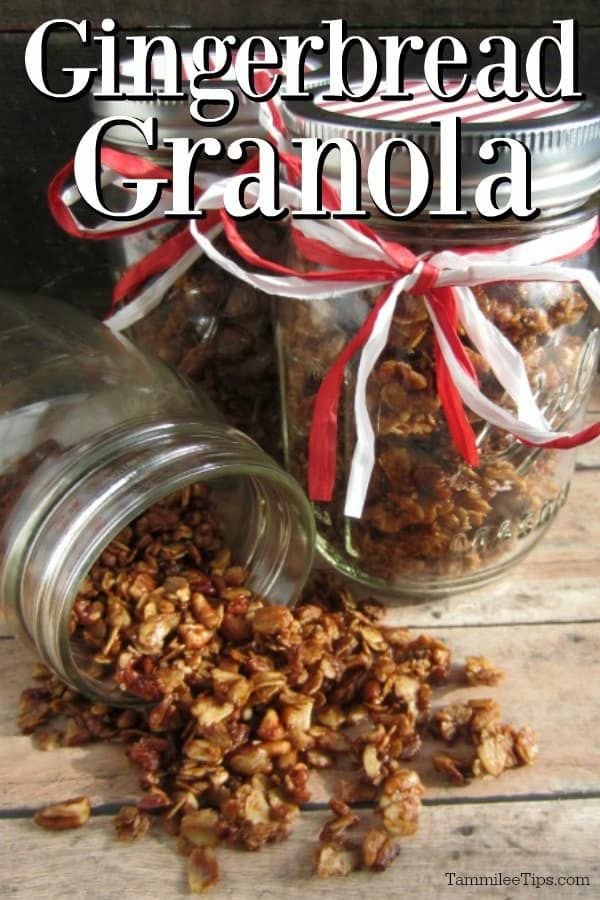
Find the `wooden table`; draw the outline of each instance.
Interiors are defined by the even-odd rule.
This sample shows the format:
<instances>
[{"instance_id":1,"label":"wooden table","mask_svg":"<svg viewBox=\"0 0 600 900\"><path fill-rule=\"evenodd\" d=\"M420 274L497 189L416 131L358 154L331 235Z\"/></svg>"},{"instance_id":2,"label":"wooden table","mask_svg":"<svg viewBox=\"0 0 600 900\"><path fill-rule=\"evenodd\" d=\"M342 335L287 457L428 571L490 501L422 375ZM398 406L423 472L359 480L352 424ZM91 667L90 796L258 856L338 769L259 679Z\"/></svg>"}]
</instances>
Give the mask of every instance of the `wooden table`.
<instances>
[{"instance_id":1,"label":"wooden table","mask_svg":"<svg viewBox=\"0 0 600 900\"><path fill-rule=\"evenodd\" d=\"M569 500L542 544L500 584L444 601L437 600L393 614L394 621L432 632L451 644L456 660L472 653L483 653L509 673L498 688L452 689L445 698L494 694L512 724L531 724L539 734L540 756L535 766L505 772L499 779L477 780L464 788L449 787L435 777L425 752L420 769L428 788L418 836L404 842L402 855L387 873L321 881L311 876L315 841L327 813L325 783L315 781L313 802L302 814L289 840L254 854L231 850L220 850L221 882L210 897L243 900L247 898L372 897L451 898L600 898L600 521L600 444L582 449ZM43 753L34 748L30 738L18 735L15 720L19 691L29 683L29 665L20 646L9 636L0 637L0 841L0 895L37 900L140 898L176 898L186 894L185 860L176 853L173 840L156 831L132 846L116 843L110 818L123 802L138 795L135 775L118 746L94 746ZM33 825L31 814L38 806L80 794L90 795L96 814L80 831L48 833ZM451 886L446 873L471 876L535 874L542 877L584 876L590 879L590 886ZM597 419L600 412L599 391L591 404Z\"/></svg>"}]
</instances>

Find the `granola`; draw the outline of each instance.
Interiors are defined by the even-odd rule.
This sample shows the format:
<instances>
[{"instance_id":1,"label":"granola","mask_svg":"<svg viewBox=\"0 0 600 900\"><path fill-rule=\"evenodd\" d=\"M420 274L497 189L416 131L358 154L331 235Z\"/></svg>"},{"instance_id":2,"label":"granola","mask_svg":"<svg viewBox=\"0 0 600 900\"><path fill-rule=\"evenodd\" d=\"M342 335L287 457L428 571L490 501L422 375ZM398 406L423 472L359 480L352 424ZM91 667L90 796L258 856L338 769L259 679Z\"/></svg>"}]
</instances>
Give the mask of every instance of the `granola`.
<instances>
[{"instance_id":1,"label":"granola","mask_svg":"<svg viewBox=\"0 0 600 900\"><path fill-rule=\"evenodd\" d=\"M25 733L35 733L40 747L78 746L96 741L119 741L138 772L142 793L136 805L123 806L113 822L119 840L141 839L154 821L179 840L178 850L188 858L189 890L201 893L220 878L215 850L221 843L254 851L287 838L301 806L311 799L310 772L350 762L358 777L342 782L318 841L316 872L321 877L346 874L355 869L384 870L399 853L401 842L417 832L424 786L410 764L420 751L422 735L431 730L446 743L468 739L472 753L466 765L445 753L436 755L432 763L456 783L534 761L536 739L529 728L517 730L501 723L499 706L489 699L475 699L431 710L436 691L452 678L450 649L437 638L386 625L383 607L371 599L360 600L318 575L294 607L272 606L248 588L248 573L231 558L208 486L196 483L155 504L108 545L83 582L71 616L71 640L79 659L87 651L90 674L118 687L123 696L140 702L125 709L85 698L40 664L34 668L35 686L22 692L19 724ZM89 801L82 797L37 813L36 821L51 828L73 827L89 817ZM366 800L372 803L371 821L349 806ZM492 664L476 657L477 670L496 671Z\"/></svg>"},{"instance_id":2,"label":"granola","mask_svg":"<svg viewBox=\"0 0 600 900\"><path fill-rule=\"evenodd\" d=\"M431 716L430 726L434 734L450 745L462 740L467 748L466 756L458 756L444 752L436 753L433 758L434 768L445 775L449 780L458 785L464 784L469 777L498 776L507 769L520 765L528 765L533 763L538 752L535 736L529 727L517 729L500 721L501 709L492 698L479 698L441 708Z\"/></svg>"},{"instance_id":3,"label":"granola","mask_svg":"<svg viewBox=\"0 0 600 900\"><path fill-rule=\"evenodd\" d=\"M493 570L508 557L530 545L564 502L572 453L562 466L559 451L534 452L466 410L477 437L481 461L479 468L468 467L452 445L437 392L433 329L422 298L402 294L395 309L388 341L367 383L367 404L376 439L376 459L361 520L344 517L344 500L355 442L353 404L356 382L357 359L347 367L338 416L336 479L332 501L315 503L321 552L344 574L384 590L392 588L414 592L421 582L429 591L482 570ZM583 411L590 379L581 372L591 315L589 302L574 284L490 284L474 290L480 308L518 349L540 406L558 429ZM278 307L281 376L286 410L285 456L288 469L305 486L307 482L308 436L315 398L323 377L358 330L371 309L377 291L362 291L336 302L288 302ZM484 393L497 403L515 411L490 367L460 333Z\"/></svg>"}]
</instances>

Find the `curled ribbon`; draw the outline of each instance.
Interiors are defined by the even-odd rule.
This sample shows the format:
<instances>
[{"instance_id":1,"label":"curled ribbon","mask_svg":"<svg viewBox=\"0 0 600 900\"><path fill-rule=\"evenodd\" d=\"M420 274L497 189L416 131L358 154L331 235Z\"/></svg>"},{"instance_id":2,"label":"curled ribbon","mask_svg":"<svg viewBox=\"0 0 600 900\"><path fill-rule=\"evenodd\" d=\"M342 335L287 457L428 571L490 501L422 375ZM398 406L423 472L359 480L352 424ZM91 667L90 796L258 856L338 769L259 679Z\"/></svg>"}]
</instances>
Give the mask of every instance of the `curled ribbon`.
<instances>
[{"instance_id":1,"label":"curled ribbon","mask_svg":"<svg viewBox=\"0 0 600 900\"><path fill-rule=\"evenodd\" d=\"M103 146L100 159L102 167L101 187L111 185L127 193L132 179L152 178L164 181L165 187L160 202L152 212L132 224L128 221L102 222L94 226L83 225L72 208L82 199L77 189L72 183L75 162L71 160L60 169L49 183L47 194L50 211L58 225L71 236L89 240L108 240L147 231L150 227L165 227L172 223L163 213L170 207L166 195L170 192L172 175L170 171L139 156ZM126 270L117 281L113 289L112 308L105 323L114 331L126 330L158 306L171 285L203 255L192 234L187 222L180 227ZM211 210L196 226L212 238L216 237L222 230L219 213ZM208 184L215 179L204 173L201 183L194 184L194 197L196 202ZM253 160L236 171L238 175L255 166Z\"/></svg>"}]
</instances>

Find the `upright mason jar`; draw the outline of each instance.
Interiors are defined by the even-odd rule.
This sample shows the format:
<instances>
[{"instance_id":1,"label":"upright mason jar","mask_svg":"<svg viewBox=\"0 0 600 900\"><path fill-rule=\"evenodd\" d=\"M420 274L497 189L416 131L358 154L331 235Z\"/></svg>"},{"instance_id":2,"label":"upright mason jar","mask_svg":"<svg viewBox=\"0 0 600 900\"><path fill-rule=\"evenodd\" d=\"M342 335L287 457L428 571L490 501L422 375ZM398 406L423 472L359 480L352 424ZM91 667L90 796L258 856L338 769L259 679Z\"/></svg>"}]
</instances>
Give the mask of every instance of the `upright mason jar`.
<instances>
[{"instance_id":1,"label":"upright mason jar","mask_svg":"<svg viewBox=\"0 0 600 900\"><path fill-rule=\"evenodd\" d=\"M247 433L274 457L281 458L281 426L279 405L272 400L277 396L277 370L272 326L271 297L236 280L198 252L198 258L166 291L160 303L145 315L133 321L125 303L107 323L179 371L210 396L229 422ZM236 139L266 137L258 121L259 104L249 101L234 81L212 79L204 83L205 90L225 88L234 92L240 104L235 118L225 126L203 127L189 113L189 74L184 53L182 87L188 99L181 101L155 99L109 101L92 98L92 112L97 118L128 115L143 120L152 115L158 120L158 149L150 153L139 131L126 125L113 126L105 137L106 144L169 168L170 148L162 145L163 138L186 137L196 140L203 136L217 137L227 145ZM169 222L111 241L112 268L115 279L177 231L187 227L187 223ZM281 223L254 219L239 226L243 236L256 251L283 262L287 252L288 229ZM206 188L214 179L235 173L235 166L227 161L203 161L196 168L196 185ZM153 59L153 91L164 90L163 57ZM126 92L132 87L131 60L121 64L121 85ZM218 117L226 107L215 101L204 105L203 114ZM126 202L125 191L114 192L113 202ZM217 237L217 242L224 248L226 239ZM310 72L318 65L311 59Z\"/></svg>"},{"instance_id":2,"label":"upright mason jar","mask_svg":"<svg viewBox=\"0 0 600 900\"><path fill-rule=\"evenodd\" d=\"M375 463L361 519L344 515L344 501L355 443L354 404L358 359L347 365L339 410L336 480L332 501L315 503L319 552L340 572L372 590L390 597L430 597L477 586L506 571L538 542L567 498L576 451L531 448L466 410L476 435L480 466L468 466L453 445L437 392L433 329L423 298L403 293L396 307L387 344L367 382L367 405L376 440ZM363 180L363 203L372 216L368 224L383 238L405 245L418 254L452 248L514 245L592 218L598 210L596 192L600 185L600 106L596 100L550 105L531 101L524 104L483 104L470 94L456 106L426 98L424 84L412 84L416 100L402 105L374 99L367 105L322 100L323 89L310 101L284 104L284 115L291 137L351 138L359 147L364 179L373 150L388 138L407 137L424 148L432 160L436 183L427 210L417 218L398 223L378 213ZM600 341L597 311L578 284L506 281L473 288L479 307L521 354L536 401L555 431L580 429L597 364ZM303 485L307 484L308 438L316 394L325 374L364 322L380 290L359 290L337 299L308 302L288 299L277 306L277 332L287 468ZM484 139L514 135L532 149L532 199L542 212L534 221L487 221L478 216L473 201L479 179L492 173L477 156ZM472 217L460 223L428 217L427 211L439 207L439 132L429 122L445 115L464 115L461 140L463 204ZM460 333L484 394L512 412L515 408L485 360ZM409 201L410 171L406 152L395 152L390 169L391 206L404 210ZM339 182L339 157L330 153L324 170L328 179ZM591 250L570 261L570 265L593 268L598 256ZM302 259L292 246L292 264L302 269ZM497 203L507 200L503 187L499 187Z\"/></svg>"},{"instance_id":3,"label":"upright mason jar","mask_svg":"<svg viewBox=\"0 0 600 900\"><path fill-rule=\"evenodd\" d=\"M297 483L274 463L251 439L225 424L212 406L160 362L143 354L122 337L64 304L44 298L0 294L1 393L0 398L0 602L13 628L61 678L83 693L119 704L133 701L97 675L88 651L69 640L69 622L73 604L85 576L104 549L130 522L163 497L197 482L210 484L228 545L237 563L249 571L248 585L258 594L285 603L299 593L311 566L315 529L310 507Z\"/></svg>"}]
</instances>

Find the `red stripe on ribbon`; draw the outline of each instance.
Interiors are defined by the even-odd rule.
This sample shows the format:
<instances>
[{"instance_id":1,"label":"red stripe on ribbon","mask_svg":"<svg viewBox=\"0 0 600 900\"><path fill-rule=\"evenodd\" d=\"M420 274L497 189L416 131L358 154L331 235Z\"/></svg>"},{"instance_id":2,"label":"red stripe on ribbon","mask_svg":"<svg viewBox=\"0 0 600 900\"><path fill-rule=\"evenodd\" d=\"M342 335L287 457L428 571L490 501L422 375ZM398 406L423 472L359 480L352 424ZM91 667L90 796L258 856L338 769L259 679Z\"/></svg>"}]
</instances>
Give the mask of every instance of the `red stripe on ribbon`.
<instances>
[{"instance_id":1,"label":"red stripe on ribbon","mask_svg":"<svg viewBox=\"0 0 600 900\"><path fill-rule=\"evenodd\" d=\"M72 159L62 167L50 181L47 192L47 198L50 211L58 225L71 236L88 240L106 240L139 232L147 229L153 224L165 221L164 216L160 214L143 222L113 229L101 231L83 228L64 201L63 194L65 186L73 179L74 167L74 160ZM109 148L103 148L100 157L102 165L112 169L123 177L132 178L152 177L171 183L171 176L168 170L158 167L139 157ZM139 170L134 167L134 160L140 164Z\"/></svg>"},{"instance_id":2,"label":"red stripe on ribbon","mask_svg":"<svg viewBox=\"0 0 600 900\"><path fill-rule=\"evenodd\" d=\"M466 415L460 395L453 381L442 353L437 337L434 341L436 372L436 386L450 435L458 451L470 466L479 466L479 458L475 435ZM452 288L434 288L427 296L446 339L450 345L460 365L474 382L478 383L476 373L458 335L458 317L455 297Z\"/></svg>"},{"instance_id":3,"label":"red stripe on ribbon","mask_svg":"<svg viewBox=\"0 0 600 900\"><path fill-rule=\"evenodd\" d=\"M320 385L315 404L309 438L309 458L308 481L309 497L314 501L330 501L335 481L338 409L345 367L349 361L364 345L370 336L380 310L390 294L391 288L387 287L380 294L358 333L354 336L328 371Z\"/></svg>"},{"instance_id":4,"label":"red stripe on ribbon","mask_svg":"<svg viewBox=\"0 0 600 900\"><path fill-rule=\"evenodd\" d=\"M114 286L112 304L113 309L119 303L131 298L148 279L165 271L169 268L196 243L188 228L184 227L155 248L126 270ZM218 215L213 215L212 224L218 219ZM211 227L207 218L206 226Z\"/></svg>"},{"instance_id":5,"label":"red stripe on ribbon","mask_svg":"<svg viewBox=\"0 0 600 900\"><path fill-rule=\"evenodd\" d=\"M554 439L540 444L533 442L521 437L517 437L520 442L529 446L535 446L542 447L546 449L572 449L589 442L600 436L600 422L596 422L570 435L563 437Z\"/></svg>"}]
</instances>

